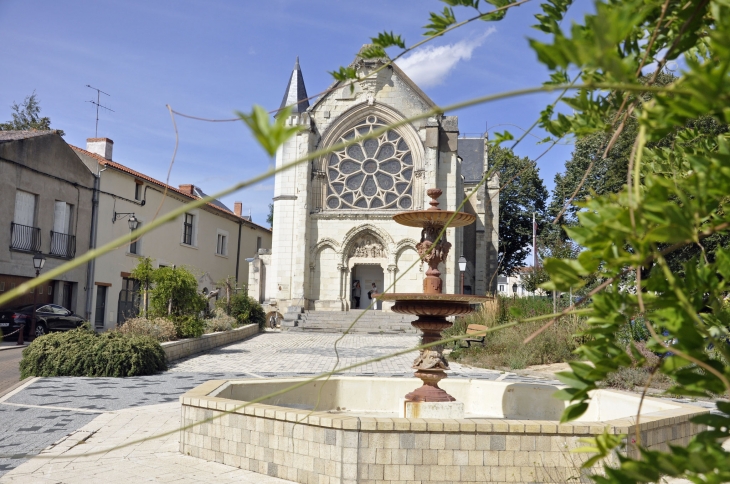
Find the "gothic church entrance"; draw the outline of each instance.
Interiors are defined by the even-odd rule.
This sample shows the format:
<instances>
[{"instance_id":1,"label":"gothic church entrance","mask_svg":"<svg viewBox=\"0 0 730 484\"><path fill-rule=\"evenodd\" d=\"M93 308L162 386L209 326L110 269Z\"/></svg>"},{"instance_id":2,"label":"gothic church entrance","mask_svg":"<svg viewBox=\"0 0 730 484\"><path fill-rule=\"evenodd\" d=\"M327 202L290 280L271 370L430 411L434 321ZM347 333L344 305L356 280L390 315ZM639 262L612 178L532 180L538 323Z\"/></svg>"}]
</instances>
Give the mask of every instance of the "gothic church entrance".
<instances>
[{"instance_id":1,"label":"gothic church entrance","mask_svg":"<svg viewBox=\"0 0 730 484\"><path fill-rule=\"evenodd\" d=\"M364 309L368 307L372 301L368 297L368 292L372 290L372 284L375 282L378 292L384 292L384 273L383 269L380 265L368 264L357 264L353 266L351 277L354 287L354 281L360 281L361 291L360 305L359 309ZM353 297L351 304L351 309L357 309ZM379 306L383 303L378 303L378 307L373 307L373 309L383 309Z\"/></svg>"}]
</instances>

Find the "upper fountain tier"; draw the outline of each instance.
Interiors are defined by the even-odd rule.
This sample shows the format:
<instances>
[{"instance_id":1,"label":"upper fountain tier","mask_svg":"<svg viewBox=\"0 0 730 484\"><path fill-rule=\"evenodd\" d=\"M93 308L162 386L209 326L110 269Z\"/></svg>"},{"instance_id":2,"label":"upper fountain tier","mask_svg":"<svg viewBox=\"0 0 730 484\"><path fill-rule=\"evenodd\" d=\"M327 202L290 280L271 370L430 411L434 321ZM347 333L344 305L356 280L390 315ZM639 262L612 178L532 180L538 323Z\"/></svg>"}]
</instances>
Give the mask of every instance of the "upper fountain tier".
<instances>
[{"instance_id":1,"label":"upper fountain tier","mask_svg":"<svg viewBox=\"0 0 730 484\"><path fill-rule=\"evenodd\" d=\"M419 210L400 213L393 216L393 220L402 225L414 227L425 228L427 225L438 226L460 227L472 224L476 219L475 215L462 212L449 211L440 209L438 199L442 195L442 190L438 188L431 188L427 190L428 197L431 197L430 208L426 210Z\"/></svg>"}]
</instances>

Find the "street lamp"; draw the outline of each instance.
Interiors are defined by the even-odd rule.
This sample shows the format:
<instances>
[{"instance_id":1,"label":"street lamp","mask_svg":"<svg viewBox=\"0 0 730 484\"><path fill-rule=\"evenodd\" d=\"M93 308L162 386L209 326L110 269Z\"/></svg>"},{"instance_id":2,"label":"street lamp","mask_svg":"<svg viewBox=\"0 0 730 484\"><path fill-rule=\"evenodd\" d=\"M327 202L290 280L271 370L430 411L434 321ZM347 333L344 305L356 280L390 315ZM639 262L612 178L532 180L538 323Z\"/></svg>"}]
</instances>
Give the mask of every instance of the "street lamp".
<instances>
[{"instance_id":1,"label":"street lamp","mask_svg":"<svg viewBox=\"0 0 730 484\"><path fill-rule=\"evenodd\" d=\"M513 300L516 296L517 291L517 287L518 287L516 283L513 283L512 287L513 291Z\"/></svg>"},{"instance_id":2,"label":"street lamp","mask_svg":"<svg viewBox=\"0 0 730 484\"><path fill-rule=\"evenodd\" d=\"M37 293L37 289L34 289L33 294L33 305L31 319L31 324L29 336L32 341L35 338L36 322L36 309ZM42 254L38 253L33 256L33 263L36 273L36 278L38 277L41 269L43 269L46 259Z\"/></svg>"},{"instance_id":3,"label":"street lamp","mask_svg":"<svg viewBox=\"0 0 730 484\"><path fill-rule=\"evenodd\" d=\"M124 218L125 216L129 216L128 223L130 230L135 230L137 227L139 222L134 213L121 213L115 212L112 219L112 223L116 223L116 220Z\"/></svg>"},{"instance_id":4,"label":"street lamp","mask_svg":"<svg viewBox=\"0 0 730 484\"><path fill-rule=\"evenodd\" d=\"M461 274L461 294L464 294L464 274L466 270L467 262L466 258L463 255L459 258L458 263Z\"/></svg>"}]
</instances>

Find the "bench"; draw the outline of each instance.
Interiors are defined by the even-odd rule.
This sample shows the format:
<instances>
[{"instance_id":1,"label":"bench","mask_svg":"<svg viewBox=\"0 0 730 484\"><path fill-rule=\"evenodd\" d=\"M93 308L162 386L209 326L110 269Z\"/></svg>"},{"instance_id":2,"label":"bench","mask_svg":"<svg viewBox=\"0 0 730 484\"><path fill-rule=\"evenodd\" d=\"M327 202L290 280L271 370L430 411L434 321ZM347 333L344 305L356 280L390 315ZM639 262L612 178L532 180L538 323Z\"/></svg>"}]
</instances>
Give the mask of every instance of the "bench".
<instances>
[{"instance_id":1,"label":"bench","mask_svg":"<svg viewBox=\"0 0 730 484\"><path fill-rule=\"evenodd\" d=\"M471 347L471 343L477 343L484 344L485 335L484 331L487 330L487 326L483 325L475 324L470 324L467 328L466 334L471 335L483 333L473 338L468 338L464 340L467 344L467 347Z\"/></svg>"}]
</instances>

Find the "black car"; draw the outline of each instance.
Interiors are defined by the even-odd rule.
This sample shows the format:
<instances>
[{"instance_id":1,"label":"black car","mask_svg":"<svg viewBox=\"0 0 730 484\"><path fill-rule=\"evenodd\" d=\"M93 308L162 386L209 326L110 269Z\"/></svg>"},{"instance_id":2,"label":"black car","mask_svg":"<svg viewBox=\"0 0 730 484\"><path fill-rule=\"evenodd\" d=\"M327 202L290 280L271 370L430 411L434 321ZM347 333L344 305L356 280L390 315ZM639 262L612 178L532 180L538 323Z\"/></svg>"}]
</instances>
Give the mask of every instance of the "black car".
<instances>
[{"instance_id":1,"label":"black car","mask_svg":"<svg viewBox=\"0 0 730 484\"><path fill-rule=\"evenodd\" d=\"M85 320L71 311L61 306L53 304L38 304L36 311L36 323L35 336L40 336L50 331L64 331L74 329L82 325ZM24 324L24 337L28 337L30 330L33 305L27 305L12 309L0 310L0 329L4 335L15 332L20 326Z\"/></svg>"}]
</instances>

